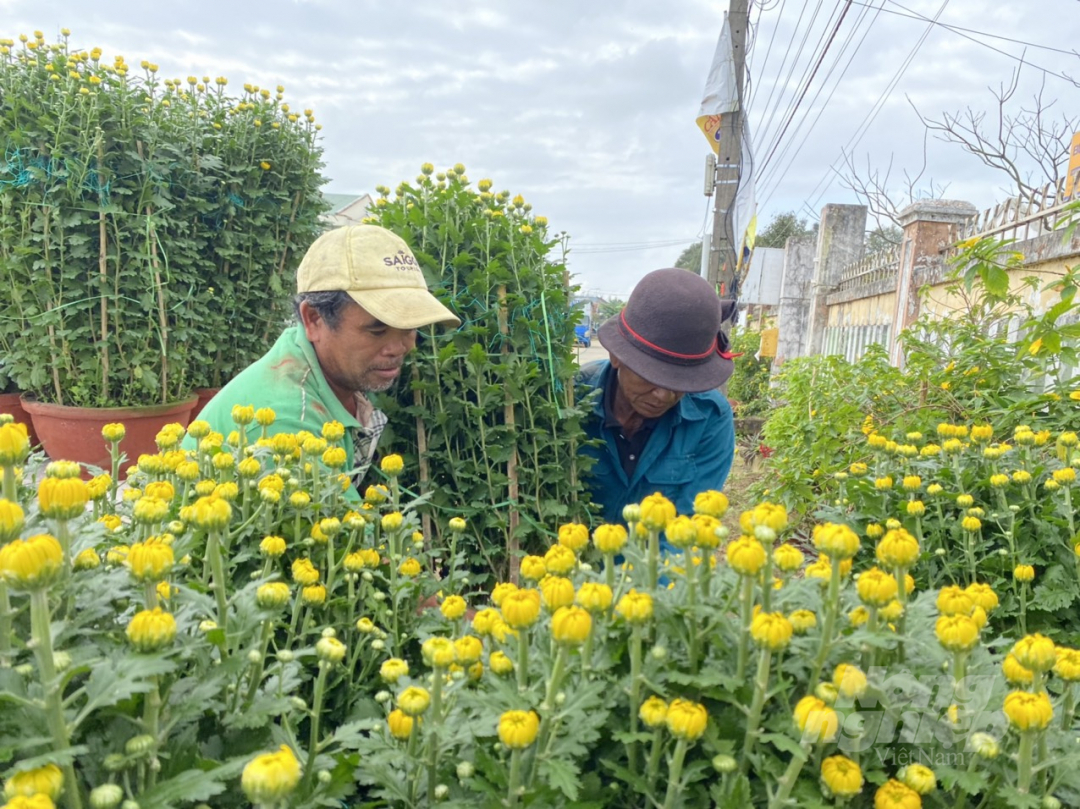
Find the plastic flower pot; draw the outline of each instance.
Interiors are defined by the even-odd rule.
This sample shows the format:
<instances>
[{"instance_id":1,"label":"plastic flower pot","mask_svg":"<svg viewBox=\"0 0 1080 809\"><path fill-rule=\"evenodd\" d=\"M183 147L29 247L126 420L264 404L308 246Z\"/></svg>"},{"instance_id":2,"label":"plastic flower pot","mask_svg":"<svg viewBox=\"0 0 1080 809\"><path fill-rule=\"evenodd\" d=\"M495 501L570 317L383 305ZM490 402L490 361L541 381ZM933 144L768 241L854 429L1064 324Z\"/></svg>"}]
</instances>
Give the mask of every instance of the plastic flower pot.
<instances>
[{"instance_id":1,"label":"plastic flower pot","mask_svg":"<svg viewBox=\"0 0 1080 809\"><path fill-rule=\"evenodd\" d=\"M140 455L157 452L155 437L162 427L170 423L179 423L186 427L198 397L194 394L181 401L160 405L131 407L91 408L41 403L24 396L21 401L26 412L31 416L34 428L46 454L53 460L69 460L106 469L110 466L109 446L101 434L102 427L109 423L119 422L125 424L125 437L120 444L120 449L127 457L128 463L136 463Z\"/></svg>"}]
</instances>

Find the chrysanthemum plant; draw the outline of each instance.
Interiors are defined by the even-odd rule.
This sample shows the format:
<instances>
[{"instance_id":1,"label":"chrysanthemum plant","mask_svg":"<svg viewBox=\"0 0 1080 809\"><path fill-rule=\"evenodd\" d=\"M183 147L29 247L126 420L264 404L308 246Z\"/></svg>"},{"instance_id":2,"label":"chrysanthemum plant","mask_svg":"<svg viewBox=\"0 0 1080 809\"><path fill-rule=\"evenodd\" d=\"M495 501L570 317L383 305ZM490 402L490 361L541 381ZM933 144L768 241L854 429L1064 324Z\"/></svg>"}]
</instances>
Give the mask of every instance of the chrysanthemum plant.
<instances>
[{"instance_id":1,"label":"chrysanthemum plant","mask_svg":"<svg viewBox=\"0 0 1080 809\"><path fill-rule=\"evenodd\" d=\"M729 521L723 494L702 493L692 515L680 515L658 494L626 510L627 527L563 524L551 548L521 560L521 581L480 591L446 575L450 547L417 530L418 518L402 501L400 458L385 459L388 486L369 488L362 504L344 491L336 425L323 435L216 434L195 422L196 452L179 451L180 427L159 434L160 453L138 459L118 489L101 476L84 483L76 465L52 463L40 481L26 473L27 434L16 424L0 424L3 499L0 503L0 748L9 806L167 807L199 801L221 806L409 805L588 805L788 807L1055 806L1080 804L1080 752L1076 751L1075 684L1080 678L1080 652L1040 634L1002 633L999 615L1009 593L993 582L997 563L976 551L973 580L937 587L933 534L885 523L842 520L817 526L810 546L795 547L788 511L766 502ZM237 427L272 427L272 412L238 406ZM661 531L675 550L656 553Z\"/></svg>"},{"instance_id":2,"label":"chrysanthemum plant","mask_svg":"<svg viewBox=\"0 0 1080 809\"><path fill-rule=\"evenodd\" d=\"M423 329L417 350L408 359L396 400L382 402L396 438L407 446L403 453L415 470L425 514L458 513L470 526L461 538L469 568L494 580L511 572L514 579L519 556L547 545L553 523L584 517L581 446L583 409L574 397L573 378L577 368L573 351L574 313L565 262L566 238L551 232L546 217L534 215L531 204L507 191L494 191L490 178L471 183L461 163L438 173L431 164L424 164L414 181L400 183L393 192L382 186L370 220L398 233L411 245L430 286L464 322L460 329ZM430 530L441 535L443 522L435 519Z\"/></svg>"},{"instance_id":3,"label":"chrysanthemum plant","mask_svg":"<svg viewBox=\"0 0 1080 809\"><path fill-rule=\"evenodd\" d=\"M0 178L0 283L7 291L0 309L1 386L12 381L42 401L77 406L129 406L177 401L196 387L220 385L262 353L290 311L288 296L297 261L319 230L321 150L312 111L291 110L280 86L275 91L246 85L241 96L228 93L226 77L164 78L150 61L136 65L75 44L66 33L53 45L35 35L0 41L0 123L4 146Z\"/></svg>"}]
</instances>

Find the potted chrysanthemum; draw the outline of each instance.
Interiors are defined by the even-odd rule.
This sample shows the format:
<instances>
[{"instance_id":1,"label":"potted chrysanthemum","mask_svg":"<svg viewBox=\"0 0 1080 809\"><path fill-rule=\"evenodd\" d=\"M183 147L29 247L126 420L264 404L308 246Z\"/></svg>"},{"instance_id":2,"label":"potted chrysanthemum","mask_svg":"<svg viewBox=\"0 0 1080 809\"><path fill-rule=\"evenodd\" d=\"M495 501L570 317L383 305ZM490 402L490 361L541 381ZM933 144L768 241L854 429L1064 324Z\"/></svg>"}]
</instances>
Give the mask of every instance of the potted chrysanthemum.
<instances>
[{"instance_id":1,"label":"potted chrysanthemum","mask_svg":"<svg viewBox=\"0 0 1080 809\"><path fill-rule=\"evenodd\" d=\"M289 275L316 231L321 204L317 128L311 115L291 113L281 94L248 85L239 99L226 94L226 78L161 79L151 62L131 69L121 57L106 59L99 49L85 51L72 47L65 34L57 47L36 38L0 49L0 123L7 160L0 173L0 285L13 292L0 306L0 344L4 349L3 378L18 385L48 455L101 463L105 457L81 454L101 441L85 439L73 426L87 418L93 434L106 422L124 422L127 428L124 450L130 458L150 450L161 423L186 420L195 400L192 391L220 374L249 363L279 329L288 306Z\"/></svg>"}]
</instances>

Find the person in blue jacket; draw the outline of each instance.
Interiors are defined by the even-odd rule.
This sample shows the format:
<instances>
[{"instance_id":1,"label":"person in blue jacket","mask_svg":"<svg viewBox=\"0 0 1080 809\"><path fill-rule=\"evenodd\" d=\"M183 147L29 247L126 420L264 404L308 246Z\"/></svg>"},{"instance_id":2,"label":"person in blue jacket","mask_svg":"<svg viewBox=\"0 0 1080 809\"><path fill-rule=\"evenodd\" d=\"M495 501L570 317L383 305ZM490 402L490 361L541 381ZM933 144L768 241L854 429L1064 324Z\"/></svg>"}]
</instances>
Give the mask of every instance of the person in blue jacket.
<instances>
[{"instance_id":1,"label":"person in blue jacket","mask_svg":"<svg viewBox=\"0 0 1080 809\"><path fill-rule=\"evenodd\" d=\"M582 451L596 459L587 480L595 503L599 504L604 522L622 522L622 508L658 491L672 501L680 514L691 514L695 495L705 490L722 490L734 457L735 438L732 409L718 389L733 371L733 358L719 326L734 306L734 301L721 301L707 280L684 269L660 269L647 274L636 286L622 312L599 326L597 337L611 358L584 366L578 374L579 392L591 396L585 430L597 445L584 447Z\"/></svg>"}]
</instances>

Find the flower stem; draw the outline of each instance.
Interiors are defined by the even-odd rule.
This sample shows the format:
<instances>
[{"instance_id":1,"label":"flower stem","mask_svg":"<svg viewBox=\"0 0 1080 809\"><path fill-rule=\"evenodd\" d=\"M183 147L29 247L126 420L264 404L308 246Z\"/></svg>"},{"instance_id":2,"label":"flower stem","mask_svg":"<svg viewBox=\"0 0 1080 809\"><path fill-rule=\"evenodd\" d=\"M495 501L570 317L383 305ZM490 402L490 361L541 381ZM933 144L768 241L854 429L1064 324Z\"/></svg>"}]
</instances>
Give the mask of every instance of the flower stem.
<instances>
[{"instance_id":1,"label":"flower stem","mask_svg":"<svg viewBox=\"0 0 1080 809\"><path fill-rule=\"evenodd\" d=\"M311 719L307 763L304 769L304 777L306 785L309 789L315 772L315 763L318 747L322 704L328 672L331 664L321 660L319 667L319 673L316 680L311 708Z\"/></svg>"},{"instance_id":2,"label":"flower stem","mask_svg":"<svg viewBox=\"0 0 1080 809\"><path fill-rule=\"evenodd\" d=\"M779 783L777 791L768 804L769 809L779 809L787 804L791 792L808 757L808 751L806 746L802 745L799 751L792 758Z\"/></svg>"},{"instance_id":3,"label":"flower stem","mask_svg":"<svg viewBox=\"0 0 1080 809\"><path fill-rule=\"evenodd\" d=\"M226 653L228 646L226 585L224 573L224 567L221 552L219 531L213 530L209 533L207 552L213 577L213 585L218 612L217 623L223 634L222 652Z\"/></svg>"},{"instance_id":4,"label":"flower stem","mask_svg":"<svg viewBox=\"0 0 1080 809\"><path fill-rule=\"evenodd\" d=\"M0 668L8 668L11 664L10 656L11 646L11 638L13 626L13 615L6 583L0 578Z\"/></svg>"},{"instance_id":5,"label":"flower stem","mask_svg":"<svg viewBox=\"0 0 1080 809\"><path fill-rule=\"evenodd\" d=\"M761 650L755 680L755 687L751 705L748 715L742 758L742 770L745 771L749 762L749 756L756 740L757 735L768 687L771 658L771 650L764 646Z\"/></svg>"},{"instance_id":6,"label":"flower stem","mask_svg":"<svg viewBox=\"0 0 1080 809\"><path fill-rule=\"evenodd\" d=\"M1034 733L1025 730L1021 735L1018 757L1018 777L1017 788L1020 793L1027 793L1030 787L1032 772L1032 758L1034 739Z\"/></svg>"},{"instance_id":7,"label":"flower stem","mask_svg":"<svg viewBox=\"0 0 1080 809\"><path fill-rule=\"evenodd\" d=\"M736 678L741 681L745 676L749 651L750 626L752 617L753 599L753 579L748 576L742 576L742 583L740 617L741 629L739 639Z\"/></svg>"},{"instance_id":8,"label":"flower stem","mask_svg":"<svg viewBox=\"0 0 1080 809\"><path fill-rule=\"evenodd\" d=\"M517 679L518 690L523 693L528 687L529 671L529 629L523 626L518 632L518 646Z\"/></svg>"},{"instance_id":9,"label":"flower stem","mask_svg":"<svg viewBox=\"0 0 1080 809\"><path fill-rule=\"evenodd\" d=\"M46 719L53 741L54 750L59 753L70 747L67 727L63 715L63 699L57 680L51 634L51 617L46 591L39 587L31 592L31 630L41 683L45 696ZM81 809L81 796L72 761L68 761L63 768L68 787L64 792L69 809Z\"/></svg>"},{"instance_id":10,"label":"flower stem","mask_svg":"<svg viewBox=\"0 0 1080 809\"><path fill-rule=\"evenodd\" d=\"M254 664L251 672L248 690L244 702L245 706L249 705L254 698L262 678L266 656L270 639L273 633L274 622L266 620L263 621L262 634L260 645L260 654L258 662Z\"/></svg>"},{"instance_id":11,"label":"flower stem","mask_svg":"<svg viewBox=\"0 0 1080 809\"><path fill-rule=\"evenodd\" d=\"M669 769L668 782L668 787L663 805L664 809L672 809L678 805L682 790L680 783L685 756L688 748L688 741L684 738L680 738L677 743Z\"/></svg>"},{"instance_id":12,"label":"flower stem","mask_svg":"<svg viewBox=\"0 0 1080 809\"><path fill-rule=\"evenodd\" d=\"M642 632L640 624L635 623L632 630L631 643L630 698L630 734L636 734L638 730L640 699L640 685L642 662ZM631 772L637 772L637 741L631 741L628 745L628 765Z\"/></svg>"},{"instance_id":13,"label":"flower stem","mask_svg":"<svg viewBox=\"0 0 1080 809\"><path fill-rule=\"evenodd\" d=\"M427 796L429 805L435 804L435 790L437 783L438 775L439 737L441 728L442 714L442 694L443 680L445 673L441 667L435 667L432 682L430 714L431 720L428 731L428 756L427 769L428 775Z\"/></svg>"},{"instance_id":14,"label":"flower stem","mask_svg":"<svg viewBox=\"0 0 1080 809\"><path fill-rule=\"evenodd\" d=\"M546 708L539 727L537 749L546 750L548 735L551 731L552 719L555 712L555 702L565 670L567 659L567 650L564 644L559 643L552 672L549 679L544 704Z\"/></svg>"},{"instance_id":15,"label":"flower stem","mask_svg":"<svg viewBox=\"0 0 1080 809\"><path fill-rule=\"evenodd\" d=\"M15 469L13 465L3 465L3 498L13 503L17 502L17 483L15 475Z\"/></svg>"},{"instance_id":16,"label":"flower stem","mask_svg":"<svg viewBox=\"0 0 1080 809\"><path fill-rule=\"evenodd\" d=\"M521 775L521 759L522 751L518 749L512 749L511 754L508 794L508 806L517 806L518 793L520 787Z\"/></svg>"},{"instance_id":17,"label":"flower stem","mask_svg":"<svg viewBox=\"0 0 1080 809\"><path fill-rule=\"evenodd\" d=\"M1069 730L1072 725L1075 708L1074 682L1068 681L1065 686L1064 701L1062 715L1062 729Z\"/></svg>"},{"instance_id":18,"label":"flower stem","mask_svg":"<svg viewBox=\"0 0 1080 809\"><path fill-rule=\"evenodd\" d=\"M839 560L832 560L831 575L827 597L826 614L819 649L809 681L809 688L812 692L819 683L819 676L827 658L831 643L839 606L840 564Z\"/></svg>"},{"instance_id":19,"label":"flower stem","mask_svg":"<svg viewBox=\"0 0 1080 809\"><path fill-rule=\"evenodd\" d=\"M656 785L660 761L663 748L664 729L662 725L654 730L652 745L649 759L647 772L648 788L648 794L652 795Z\"/></svg>"},{"instance_id":20,"label":"flower stem","mask_svg":"<svg viewBox=\"0 0 1080 809\"><path fill-rule=\"evenodd\" d=\"M648 584L650 592L655 592L658 584L659 550L659 531L650 528L648 538Z\"/></svg>"},{"instance_id":21,"label":"flower stem","mask_svg":"<svg viewBox=\"0 0 1080 809\"><path fill-rule=\"evenodd\" d=\"M1021 582L1019 588L1020 612L1019 620L1020 622L1020 630L1022 636L1027 634L1026 625L1027 588L1027 582Z\"/></svg>"},{"instance_id":22,"label":"flower stem","mask_svg":"<svg viewBox=\"0 0 1080 809\"><path fill-rule=\"evenodd\" d=\"M691 674L698 674L700 641L697 602L697 582L690 548L685 548L684 553L684 568L688 589L688 604L690 624L689 663ZM703 560L703 564L707 563Z\"/></svg>"}]
</instances>

